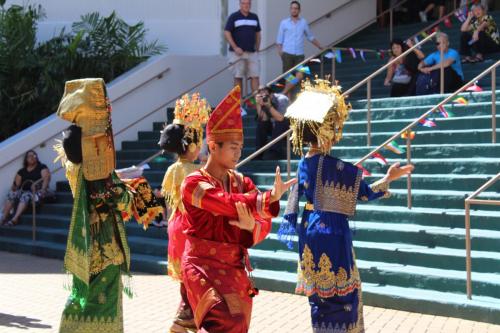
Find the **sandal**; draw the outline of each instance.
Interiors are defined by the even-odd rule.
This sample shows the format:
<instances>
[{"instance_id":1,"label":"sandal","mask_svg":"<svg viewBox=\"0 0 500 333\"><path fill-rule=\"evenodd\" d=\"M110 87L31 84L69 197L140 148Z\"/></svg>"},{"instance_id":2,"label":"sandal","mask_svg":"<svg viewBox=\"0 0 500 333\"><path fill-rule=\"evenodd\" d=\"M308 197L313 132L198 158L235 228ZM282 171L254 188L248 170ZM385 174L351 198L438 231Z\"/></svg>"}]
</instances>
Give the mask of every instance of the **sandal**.
<instances>
[{"instance_id":1,"label":"sandal","mask_svg":"<svg viewBox=\"0 0 500 333\"><path fill-rule=\"evenodd\" d=\"M18 221L16 221L12 219L8 221L5 225L9 227L13 227L17 225L18 223Z\"/></svg>"}]
</instances>

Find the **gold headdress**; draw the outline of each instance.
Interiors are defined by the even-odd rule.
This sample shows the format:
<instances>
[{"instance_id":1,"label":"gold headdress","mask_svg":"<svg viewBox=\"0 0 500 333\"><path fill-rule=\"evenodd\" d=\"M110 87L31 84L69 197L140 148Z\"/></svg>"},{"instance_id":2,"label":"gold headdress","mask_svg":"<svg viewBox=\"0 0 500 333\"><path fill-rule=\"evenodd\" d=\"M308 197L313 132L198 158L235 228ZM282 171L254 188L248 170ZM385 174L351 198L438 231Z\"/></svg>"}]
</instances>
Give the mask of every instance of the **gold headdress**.
<instances>
[{"instance_id":1,"label":"gold headdress","mask_svg":"<svg viewBox=\"0 0 500 333\"><path fill-rule=\"evenodd\" d=\"M95 79L83 79L68 81L65 85L65 90L58 109L57 115L61 118L75 124L81 128L82 164L84 178L87 180L93 180L106 179L115 168L115 152L111 122L111 107L107 98L105 84L102 79L97 78Z\"/></svg>"},{"instance_id":2,"label":"gold headdress","mask_svg":"<svg viewBox=\"0 0 500 333\"><path fill-rule=\"evenodd\" d=\"M199 93L195 93L190 96L186 94L176 101L176 106L175 106L173 123L176 124L184 125L184 138L189 138L192 143L193 141L195 131L197 134L197 141L194 145L194 147L201 147L203 140L203 127L207 122L209 117L209 113L211 109L206 99L200 97Z\"/></svg>"},{"instance_id":3,"label":"gold headdress","mask_svg":"<svg viewBox=\"0 0 500 333\"><path fill-rule=\"evenodd\" d=\"M342 132L345 121L352 106L347 103L342 95L340 86L333 85L327 80L316 79L312 82L308 80L303 83L302 90L295 102L288 107L285 117L290 119L290 126L293 132L292 137L293 148L295 153L302 155L303 139L303 134L304 128L306 125L317 138L319 146L323 153L327 155L329 148L329 143L333 144L339 142L342 137Z\"/></svg>"}]
</instances>

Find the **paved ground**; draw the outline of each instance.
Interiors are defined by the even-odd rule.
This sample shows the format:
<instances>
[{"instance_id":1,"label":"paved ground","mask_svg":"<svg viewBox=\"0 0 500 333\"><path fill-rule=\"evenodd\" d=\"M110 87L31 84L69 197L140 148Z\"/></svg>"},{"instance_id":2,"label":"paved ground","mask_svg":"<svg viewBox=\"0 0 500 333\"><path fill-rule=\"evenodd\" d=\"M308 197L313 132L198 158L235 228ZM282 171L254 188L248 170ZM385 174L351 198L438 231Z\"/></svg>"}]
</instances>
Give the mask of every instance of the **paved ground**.
<instances>
[{"instance_id":1,"label":"paved ground","mask_svg":"<svg viewBox=\"0 0 500 333\"><path fill-rule=\"evenodd\" d=\"M33 332L57 332L61 312L68 293L62 286L70 279L62 271L62 261L31 256L0 252L0 333ZM136 296L132 299L124 298L125 333L165 333L179 301L177 285L165 276L134 274L133 285ZM458 333L500 333L500 326L452 318L440 317L366 306L365 311L366 333L447 333L451 332ZM263 291L255 299L252 323L250 332L256 333L293 332L311 332L309 325L309 307L305 297L281 293Z\"/></svg>"}]
</instances>

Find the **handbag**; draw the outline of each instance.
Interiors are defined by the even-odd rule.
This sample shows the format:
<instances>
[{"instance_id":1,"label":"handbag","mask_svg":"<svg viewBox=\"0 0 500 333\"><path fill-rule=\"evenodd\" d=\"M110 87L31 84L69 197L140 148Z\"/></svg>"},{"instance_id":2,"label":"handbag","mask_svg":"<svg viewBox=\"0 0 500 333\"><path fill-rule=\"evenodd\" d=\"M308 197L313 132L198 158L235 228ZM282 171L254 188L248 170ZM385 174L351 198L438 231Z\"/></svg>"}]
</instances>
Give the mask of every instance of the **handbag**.
<instances>
[{"instance_id":1,"label":"handbag","mask_svg":"<svg viewBox=\"0 0 500 333\"><path fill-rule=\"evenodd\" d=\"M405 67L403 64L401 64L396 68L395 73L392 79L392 83L397 84L408 84L411 80L412 78L409 72Z\"/></svg>"}]
</instances>

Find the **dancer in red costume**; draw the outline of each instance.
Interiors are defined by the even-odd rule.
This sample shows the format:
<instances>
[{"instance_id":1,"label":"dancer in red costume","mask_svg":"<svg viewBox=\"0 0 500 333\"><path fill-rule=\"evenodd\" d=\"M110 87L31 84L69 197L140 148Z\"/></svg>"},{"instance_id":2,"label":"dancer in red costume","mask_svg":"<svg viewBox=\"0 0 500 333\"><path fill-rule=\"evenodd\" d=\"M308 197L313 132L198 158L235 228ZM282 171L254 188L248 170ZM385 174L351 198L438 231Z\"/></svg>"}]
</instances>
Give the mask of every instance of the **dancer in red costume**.
<instances>
[{"instance_id":1,"label":"dancer in red costume","mask_svg":"<svg viewBox=\"0 0 500 333\"><path fill-rule=\"evenodd\" d=\"M205 99L200 98L199 94L195 93L191 96L185 94L181 99L177 100L174 112L175 117L172 124L165 127L161 133L159 144L162 149L168 152L177 154L178 160L167 169L162 185L162 193L171 212L168 221L168 275L180 283L181 302L169 331L171 333L186 333L191 329L195 328L192 310L189 303L185 286L182 282L181 261L185 244L185 236L183 232L183 220L184 207L181 200L181 185L186 176L198 169L201 165L193 163L198 157L203 141L203 126L207 123L210 107Z\"/></svg>"},{"instance_id":2,"label":"dancer in red costume","mask_svg":"<svg viewBox=\"0 0 500 333\"><path fill-rule=\"evenodd\" d=\"M237 85L217 107L211 115L207 125L207 138L210 154L206 166L188 176L182 185L182 198L185 208L185 232L187 237L186 246L182 262L182 272L190 303L194 312L194 320L199 332L222 333L232 333L247 332L250 324L252 304L252 298L257 292L247 274L251 270L247 249L263 240L271 229L271 218L279 214L279 199L296 180L283 182L278 167L273 190L260 193L251 180L234 170L240 157L243 144L242 121L240 111L240 90Z\"/></svg>"}]
</instances>

